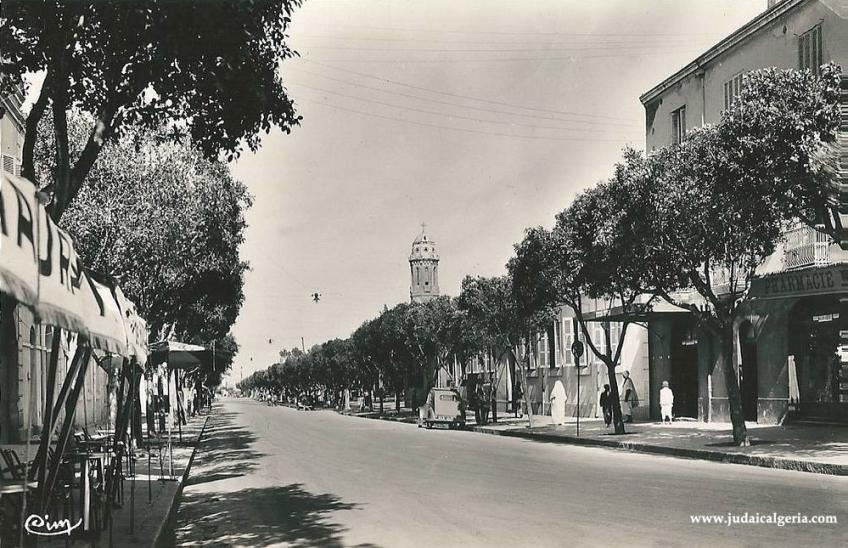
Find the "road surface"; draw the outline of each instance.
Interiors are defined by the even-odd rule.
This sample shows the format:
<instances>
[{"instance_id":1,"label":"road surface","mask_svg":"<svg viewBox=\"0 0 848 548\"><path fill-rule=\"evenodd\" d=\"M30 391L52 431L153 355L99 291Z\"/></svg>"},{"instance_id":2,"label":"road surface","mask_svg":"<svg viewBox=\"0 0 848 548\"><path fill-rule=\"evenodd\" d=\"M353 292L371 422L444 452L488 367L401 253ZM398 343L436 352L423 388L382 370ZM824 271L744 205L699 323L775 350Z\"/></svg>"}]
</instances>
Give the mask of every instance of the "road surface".
<instances>
[{"instance_id":1,"label":"road surface","mask_svg":"<svg viewBox=\"0 0 848 548\"><path fill-rule=\"evenodd\" d=\"M639 546L648 545L845 546L848 538L848 478L638 454L606 449L551 444L457 431L418 429L412 425L342 416L330 411L298 411L242 399L228 399L218 406L193 467L177 515L174 542L179 545L208 546L488 546ZM838 525L693 525L691 516L728 514L837 515Z\"/></svg>"}]
</instances>

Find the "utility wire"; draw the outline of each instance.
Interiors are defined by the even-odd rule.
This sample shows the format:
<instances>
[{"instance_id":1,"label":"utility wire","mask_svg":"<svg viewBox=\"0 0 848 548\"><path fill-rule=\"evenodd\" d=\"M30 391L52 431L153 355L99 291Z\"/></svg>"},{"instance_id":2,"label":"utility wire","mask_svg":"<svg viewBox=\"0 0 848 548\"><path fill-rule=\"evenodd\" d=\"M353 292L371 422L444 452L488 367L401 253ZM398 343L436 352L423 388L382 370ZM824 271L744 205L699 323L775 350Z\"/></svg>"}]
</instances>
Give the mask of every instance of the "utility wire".
<instances>
[{"instance_id":1,"label":"utility wire","mask_svg":"<svg viewBox=\"0 0 848 548\"><path fill-rule=\"evenodd\" d=\"M496 35L549 36L574 36L597 37L666 37L673 36L680 37L703 36L720 36L720 33L715 32L701 33L611 33L595 32L585 33L563 32L551 31L547 32L531 31L489 31L467 30L435 29L423 29L388 27L372 27L356 25L337 25L338 27L347 28L354 28L358 30L375 30L395 32L446 33L444 34Z\"/></svg>"},{"instance_id":2,"label":"utility wire","mask_svg":"<svg viewBox=\"0 0 848 548\"><path fill-rule=\"evenodd\" d=\"M659 46L655 45L634 43L611 47L601 47L597 46L585 48L576 47L520 48L490 48L486 49L476 48L413 48L340 46L326 45L309 46L307 49L340 50L347 51L408 52L457 53L500 53L549 52L591 52L630 51L634 49L648 49L652 50L663 47L695 48L690 41L685 43L673 44Z\"/></svg>"},{"instance_id":3,"label":"utility wire","mask_svg":"<svg viewBox=\"0 0 848 548\"><path fill-rule=\"evenodd\" d=\"M674 52L633 52L627 51L615 54L601 55L575 55L563 57L535 57L531 58L503 57L497 58L431 59L324 59L324 63L383 63L404 64L427 63L456 63L479 62L527 62L550 61L570 61L592 59L615 58L638 56L666 55L680 53L684 53L688 55L701 50L694 47L681 49Z\"/></svg>"},{"instance_id":4,"label":"utility wire","mask_svg":"<svg viewBox=\"0 0 848 548\"><path fill-rule=\"evenodd\" d=\"M436 38L419 38L407 37L403 38L364 36L345 36L318 34L304 34L298 33L293 38L298 39L315 39L343 41L348 40L361 41L396 42L419 42L445 44L516 45L526 44L531 45L548 45L557 46L598 44L605 45L645 45L668 46L692 44L693 40L690 36L679 38L665 38L646 40L637 40L623 41L622 37L612 40L594 40L590 41L579 39L566 42L547 40L528 41L524 40L517 41L491 40L447 40ZM712 43L711 39L699 39L705 44Z\"/></svg>"},{"instance_id":5,"label":"utility wire","mask_svg":"<svg viewBox=\"0 0 848 548\"><path fill-rule=\"evenodd\" d=\"M632 119L602 115L597 115L581 113L570 111L563 111L518 105L494 100L442 91L401 82L387 78L376 76L375 75L324 63L317 61L301 58L308 63L339 71L404 87L441 95L485 103L544 113L578 116L603 120L636 121Z\"/></svg>"},{"instance_id":6,"label":"utility wire","mask_svg":"<svg viewBox=\"0 0 848 548\"><path fill-rule=\"evenodd\" d=\"M519 126L537 129L545 129L562 131L581 132L603 132L606 130L587 128L568 128L552 126L544 126L528 124L517 122L511 122L491 120L441 112L408 106L394 104L381 101L368 99L350 95L323 88L314 87L296 82L289 81L289 83L308 89L359 101L404 110L443 117L467 120L476 122L512 126Z\"/></svg>"},{"instance_id":7,"label":"utility wire","mask_svg":"<svg viewBox=\"0 0 848 548\"><path fill-rule=\"evenodd\" d=\"M568 137L551 137L501 133L447 126L382 115L378 114L340 106L329 103L308 98L297 99L311 103L315 103L339 110L392 121L397 121L419 126L463 132L468 133L505 137L538 140L572 142L622 142L627 140L619 139L607 139Z\"/></svg>"},{"instance_id":8,"label":"utility wire","mask_svg":"<svg viewBox=\"0 0 848 548\"><path fill-rule=\"evenodd\" d=\"M596 120L563 119L548 116L518 113L500 109L495 109L458 104L459 103L438 100L372 86L357 83L298 68L288 69L308 74L347 85L376 91L387 94L410 98L418 100L460 108L506 115L555 121L566 123L589 124L595 124L600 123ZM603 122L607 125L626 127L632 127L640 124L635 121L632 123ZM593 130L585 130L595 132L600 130L591 129ZM512 107L515 108L525 108L523 107Z\"/></svg>"}]
</instances>

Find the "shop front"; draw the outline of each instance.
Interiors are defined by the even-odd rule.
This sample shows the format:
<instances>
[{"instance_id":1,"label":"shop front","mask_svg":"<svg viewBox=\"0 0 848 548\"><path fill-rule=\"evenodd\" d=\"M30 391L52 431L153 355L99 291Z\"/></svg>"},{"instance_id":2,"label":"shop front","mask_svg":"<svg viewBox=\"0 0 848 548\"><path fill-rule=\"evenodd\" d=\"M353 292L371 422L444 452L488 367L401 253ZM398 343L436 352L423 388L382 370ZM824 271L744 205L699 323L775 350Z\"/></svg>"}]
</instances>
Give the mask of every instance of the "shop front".
<instances>
[{"instance_id":1,"label":"shop front","mask_svg":"<svg viewBox=\"0 0 848 548\"><path fill-rule=\"evenodd\" d=\"M848 422L848 263L779 273L755 279L752 284L746 317L739 323L739 343L740 385L747 416L752 405L758 409L757 418L765 422L780 422L795 419Z\"/></svg>"}]
</instances>

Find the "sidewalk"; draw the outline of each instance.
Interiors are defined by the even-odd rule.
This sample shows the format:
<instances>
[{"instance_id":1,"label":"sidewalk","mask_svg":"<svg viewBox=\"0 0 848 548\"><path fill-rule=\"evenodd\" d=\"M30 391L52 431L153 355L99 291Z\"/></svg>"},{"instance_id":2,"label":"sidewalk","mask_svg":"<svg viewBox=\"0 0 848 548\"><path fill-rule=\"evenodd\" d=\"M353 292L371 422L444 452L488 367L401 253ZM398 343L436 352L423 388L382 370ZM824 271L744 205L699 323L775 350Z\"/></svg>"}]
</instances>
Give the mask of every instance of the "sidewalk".
<instances>
[{"instance_id":1,"label":"sidewalk","mask_svg":"<svg viewBox=\"0 0 848 548\"><path fill-rule=\"evenodd\" d=\"M469 416L468 429L481 433L519 438L543 442L595 446L713 461L844 476L848 474L848 427L821 425L789 425L783 426L747 424L752 446L739 448L733 444L730 424L689 421L675 421L671 426L655 422L626 424L626 435L616 436L598 419L581 419L579 438L575 419L570 417L564 426L552 426L551 416L533 416L533 429L528 427L527 418L517 419L509 414L499 416L498 423L479 427L473 423L473 416ZM411 413L379 417L376 413L354 414L360 417L395 421L415 424L418 416Z\"/></svg>"},{"instance_id":2,"label":"sidewalk","mask_svg":"<svg viewBox=\"0 0 848 548\"><path fill-rule=\"evenodd\" d=\"M161 545L178 496L181 491L199 441L203 433L209 414L192 417L182 428L182 444L175 429L172 436L174 475L176 480L160 480L159 452L154 440L152 447L149 468L147 454L142 449L135 463L136 478L127 478L124 482L124 500L122 506L113 510L111 532L108 527L97 537L90 535L72 538L70 545L74 547L115 546L130 548ZM66 546L65 537L42 537L38 545L57 548ZM163 438L163 463L164 477L168 478L167 438Z\"/></svg>"},{"instance_id":3,"label":"sidewalk","mask_svg":"<svg viewBox=\"0 0 848 548\"><path fill-rule=\"evenodd\" d=\"M706 423L691 421L676 421L671 425L664 425L658 422L625 424L627 434L616 436L598 419L581 419L579 438L574 418L562 426L552 425L550 416L534 416L532 429L527 426L527 419L515 419L510 417L486 426L470 426L473 430L484 433L549 442L609 447L635 451L732 463L836 475L848 475L848 428L841 426L817 425L788 425L784 426L747 424L749 436L753 445L749 447L738 447L733 444L731 425L726 423Z\"/></svg>"}]
</instances>

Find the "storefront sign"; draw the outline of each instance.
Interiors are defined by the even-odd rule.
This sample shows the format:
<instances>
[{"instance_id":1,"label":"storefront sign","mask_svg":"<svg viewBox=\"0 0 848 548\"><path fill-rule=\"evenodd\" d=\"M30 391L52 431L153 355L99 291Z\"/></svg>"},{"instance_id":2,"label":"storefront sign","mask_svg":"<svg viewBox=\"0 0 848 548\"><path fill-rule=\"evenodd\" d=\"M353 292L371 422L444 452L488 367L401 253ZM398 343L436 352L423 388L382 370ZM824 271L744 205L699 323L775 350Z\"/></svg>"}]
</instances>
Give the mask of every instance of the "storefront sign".
<instances>
[{"instance_id":1,"label":"storefront sign","mask_svg":"<svg viewBox=\"0 0 848 548\"><path fill-rule=\"evenodd\" d=\"M11 296L17 301L31 306L36 303L38 291L38 268L35 233L39 208L36 203L34 190L28 182L0 172L3 176L0 180L0 291Z\"/></svg>"},{"instance_id":2,"label":"storefront sign","mask_svg":"<svg viewBox=\"0 0 848 548\"><path fill-rule=\"evenodd\" d=\"M848 293L848 265L836 265L831 267L810 269L802 271L781 273L767 276L753 280L750 293L750 298L772 298L819 295L837 293Z\"/></svg>"},{"instance_id":3,"label":"storefront sign","mask_svg":"<svg viewBox=\"0 0 848 548\"><path fill-rule=\"evenodd\" d=\"M0 171L0 290L33 309L41 322L89 335L93 346L110 352L122 354L126 352L127 340L120 309L109 288L97 283L87 275L80 258L75 251L71 236L55 224L37 199L35 186L28 180Z\"/></svg>"}]
</instances>

